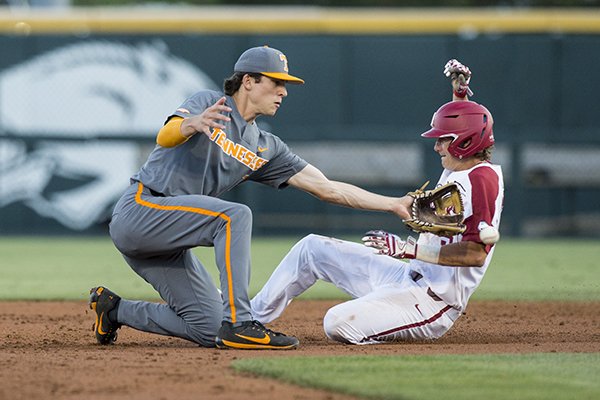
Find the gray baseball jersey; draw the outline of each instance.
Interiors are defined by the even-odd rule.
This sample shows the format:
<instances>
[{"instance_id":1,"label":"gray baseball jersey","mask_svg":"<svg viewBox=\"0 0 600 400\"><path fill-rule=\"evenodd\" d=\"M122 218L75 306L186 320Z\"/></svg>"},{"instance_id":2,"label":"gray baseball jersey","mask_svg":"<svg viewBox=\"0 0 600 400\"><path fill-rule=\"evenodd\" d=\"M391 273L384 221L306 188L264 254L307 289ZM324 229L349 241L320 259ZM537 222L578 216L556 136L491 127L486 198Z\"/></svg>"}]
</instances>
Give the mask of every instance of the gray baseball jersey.
<instances>
[{"instance_id":1,"label":"gray baseball jersey","mask_svg":"<svg viewBox=\"0 0 600 400\"><path fill-rule=\"evenodd\" d=\"M248 124L239 113L232 98L227 96L226 104L232 108L231 121L227 123L225 131L215 129L210 137L204 134L196 134L185 143L173 148L156 147L143 167L133 178L157 192L170 196L190 194L200 194L217 197L246 180L252 180L278 188L284 188L288 179L305 167L307 163L289 150L288 146L273 134L263 131L254 123ZM185 118L200 113L218 100L223 94L213 91L202 91L194 95L184 102L174 114Z\"/></svg>"},{"instance_id":2,"label":"gray baseball jersey","mask_svg":"<svg viewBox=\"0 0 600 400\"><path fill-rule=\"evenodd\" d=\"M259 182L277 188L284 188L288 179L303 169L308 164L289 150L286 144L273 134L263 131L254 123L249 124L240 115L232 98L227 97L226 104L232 108L231 121L224 123L225 129L213 129L211 135L198 133L182 144L171 148L156 146L141 170L132 177L132 184L116 205L110 227L111 237L132 269L155 288L167 304L121 300L118 311L118 322L140 330L185 338L208 347L214 346L214 340L222 320L234 322L252 320L248 291L250 276L250 249L252 216L248 206L219 199L221 194L248 180ZM223 96L220 92L200 91L185 101L173 115L184 117L199 114ZM214 246L216 262L219 269L222 296L220 295L209 274L190 249L198 246Z\"/></svg>"}]
</instances>

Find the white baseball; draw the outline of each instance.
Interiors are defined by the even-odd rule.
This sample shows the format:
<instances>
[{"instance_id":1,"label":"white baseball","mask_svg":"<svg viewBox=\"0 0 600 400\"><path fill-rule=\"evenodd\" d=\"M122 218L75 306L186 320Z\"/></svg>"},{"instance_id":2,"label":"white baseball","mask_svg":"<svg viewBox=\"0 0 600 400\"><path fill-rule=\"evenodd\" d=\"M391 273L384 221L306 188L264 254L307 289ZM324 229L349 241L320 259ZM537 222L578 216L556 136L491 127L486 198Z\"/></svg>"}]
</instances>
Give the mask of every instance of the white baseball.
<instances>
[{"instance_id":1,"label":"white baseball","mask_svg":"<svg viewBox=\"0 0 600 400\"><path fill-rule=\"evenodd\" d=\"M493 227L488 225L489 226L487 226L480 230L480 234L479 234L481 241L485 244L493 244L497 242L499 240L500 236L498 230Z\"/></svg>"}]
</instances>

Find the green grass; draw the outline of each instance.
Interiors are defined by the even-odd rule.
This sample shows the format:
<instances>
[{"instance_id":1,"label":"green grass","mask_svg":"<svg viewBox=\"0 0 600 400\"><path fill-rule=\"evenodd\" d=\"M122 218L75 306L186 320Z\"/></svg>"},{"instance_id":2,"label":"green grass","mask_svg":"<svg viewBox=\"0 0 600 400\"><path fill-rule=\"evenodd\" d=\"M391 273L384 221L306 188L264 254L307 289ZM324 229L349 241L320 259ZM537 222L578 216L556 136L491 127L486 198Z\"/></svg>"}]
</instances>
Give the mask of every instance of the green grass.
<instances>
[{"instance_id":1,"label":"green grass","mask_svg":"<svg viewBox=\"0 0 600 400\"><path fill-rule=\"evenodd\" d=\"M521 240L503 240L498 243L491 266L488 270L480 287L474 295L474 299L548 300L600 300L600 242L595 240L556 239L544 240Z\"/></svg>"},{"instance_id":2,"label":"green grass","mask_svg":"<svg viewBox=\"0 0 600 400\"><path fill-rule=\"evenodd\" d=\"M36 300L55 299L87 299L89 288L100 284L106 285L124 297L146 299L159 299L153 288L134 273L125 262L108 237L0 237L0 300L32 299ZM282 239L258 239L253 242L252 253L253 265L250 291L252 295L258 292L273 270L298 238L286 238ZM212 248L199 248L194 251L218 283L218 275ZM330 284L318 283L310 293L320 298L336 298L344 295Z\"/></svg>"},{"instance_id":3,"label":"green grass","mask_svg":"<svg viewBox=\"0 0 600 400\"><path fill-rule=\"evenodd\" d=\"M369 356L359 357L302 357L251 359L237 360L234 365L236 369L262 374L302 385L327 389L370 398L399 399L593 399L600 398L600 388L597 378L600 374L600 359L598 354L533 354L527 355L410 356L394 357ZM158 299L155 291L128 267L108 237L94 238L54 237L0 237L0 300L15 299L87 299L88 289L96 284L105 284L125 298ZM494 259L481 287L474 295L474 299L542 300L600 300L600 247L595 240L504 240L498 244ZM267 238L254 239L252 247L253 269L250 290L251 296L260 289L278 263L300 237L275 239ZM337 299L346 297L341 291L329 284L319 283L302 297ZM201 248L194 251L216 280L217 274L212 248Z\"/></svg>"},{"instance_id":4,"label":"green grass","mask_svg":"<svg viewBox=\"0 0 600 400\"><path fill-rule=\"evenodd\" d=\"M64 237L0 237L0 299L86 299L88 288L98 284L104 284L126 297L152 299L158 298L154 290L128 267L108 237L90 238ZM600 247L597 241L587 240L554 240L503 240L499 243L491 266L480 288L474 295L474 299L542 300L600 300ZM252 250L253 265L250 293L255 294L262 286L278 263L300 237L275 239L271 238L258 238L253 241ZM341 291L329 284L319 283L305 294L304 298L333 299L346 297ZM216 280L217 272L212 248L198 248L195 252Z\"/></svg>"},{"instance_id":5,"label":"green grass","mask_svg":"<svg viewBox=\"0 0 600 400\"><path fill-rule=\"evenodd\" d=\"M542 353L520 355L451 355L429 356L354 356L332 357L306 357L243 359L234 361L233 366L237 370L275 378L299 385L325 389L357 396L371 398L414 400L425 399L474 399L499 400L514 399L525 400L548 399L558 400L565 399L600 399L600 354L584 354Z\"/></svg>"}]
</instances>

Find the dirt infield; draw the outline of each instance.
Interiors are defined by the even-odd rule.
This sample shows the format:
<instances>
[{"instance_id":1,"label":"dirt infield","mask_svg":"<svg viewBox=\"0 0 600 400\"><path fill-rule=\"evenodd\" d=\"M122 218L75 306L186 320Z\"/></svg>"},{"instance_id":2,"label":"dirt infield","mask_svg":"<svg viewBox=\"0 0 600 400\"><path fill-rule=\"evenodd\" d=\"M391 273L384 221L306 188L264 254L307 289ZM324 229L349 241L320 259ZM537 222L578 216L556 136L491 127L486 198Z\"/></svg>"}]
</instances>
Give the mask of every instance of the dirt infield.
<instances>
[{"instance_id":1,"label":"dirt infield","mask_svg":"<svg viewBox=\"0 0 600 400\"><path fill-rule=\"evenodd\" d=\"M217 350L200 348L183 340L141 333L126 327L121 329L118 344L105 347L97 346L91 330L93 315L84 302L0 302L0 399L221 399L246 398L251 394L263 399L347 399L352 398L328 392L308 389L233 372L229 367L231 361L240 358L309 355L351 355L361 354L384 355L462 353L600 352L600 302L578 303L546 302L542 303L473 301L470 305L467 314L461 317L445 337L435 342L365 346L349 346L327 341L321 327L321 319L327 308L336 303L329 301L297 301L291 305L280 320L270 326L274 329L297 335L301 341L301 349L286 352Z\"/></svg>"}]
</instances>

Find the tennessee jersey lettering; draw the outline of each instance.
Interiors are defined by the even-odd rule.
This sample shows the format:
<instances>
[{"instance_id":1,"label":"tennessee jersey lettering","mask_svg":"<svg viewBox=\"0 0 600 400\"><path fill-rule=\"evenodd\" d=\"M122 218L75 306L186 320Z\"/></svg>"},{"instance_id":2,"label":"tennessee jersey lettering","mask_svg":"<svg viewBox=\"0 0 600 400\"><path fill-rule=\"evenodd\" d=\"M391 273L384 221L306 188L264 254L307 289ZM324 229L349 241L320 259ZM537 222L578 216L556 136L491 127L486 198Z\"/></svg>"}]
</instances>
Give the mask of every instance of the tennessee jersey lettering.
<instances>
[{"instance_id":1,"label":"tennessee jersey lettering","mask_svg":"<svg viewBox=\"0 0 600 400\"><path fill-rule=\"evenodd\" d=\"M215 128L209 138L213 142L220 147L223 152L254 171L256 171L269 161L269 160L260 157L255 153L243 146L228 139L226 133L219 128Z\"/></svg>"}]
</instances>

